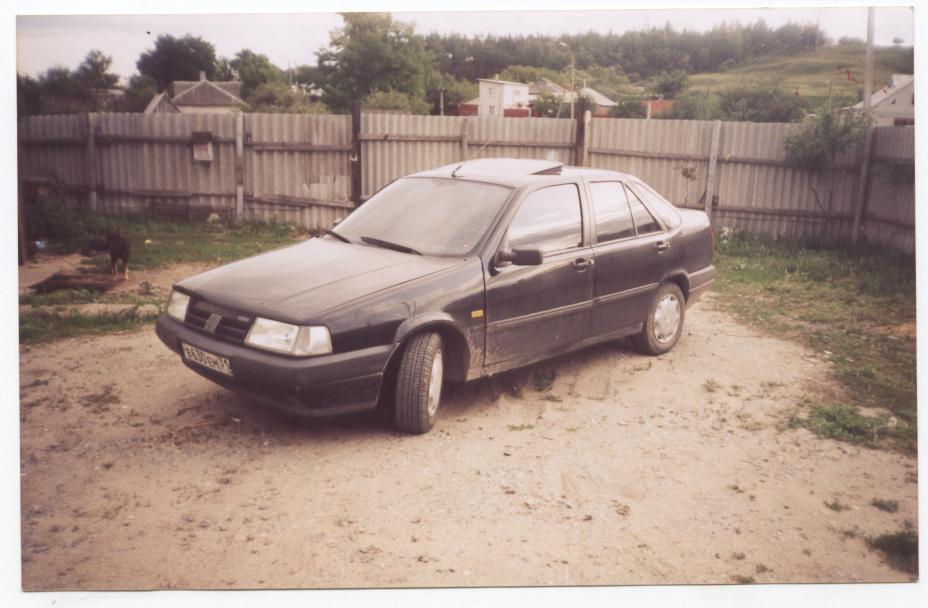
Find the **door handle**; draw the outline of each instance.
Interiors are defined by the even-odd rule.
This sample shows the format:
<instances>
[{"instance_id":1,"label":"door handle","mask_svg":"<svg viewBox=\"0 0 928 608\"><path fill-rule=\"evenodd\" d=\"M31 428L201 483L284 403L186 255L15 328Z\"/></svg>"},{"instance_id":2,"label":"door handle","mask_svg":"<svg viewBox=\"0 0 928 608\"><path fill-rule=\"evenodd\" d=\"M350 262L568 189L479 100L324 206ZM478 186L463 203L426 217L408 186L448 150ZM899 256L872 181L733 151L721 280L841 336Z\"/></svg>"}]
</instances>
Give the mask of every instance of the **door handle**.
<instances>
[{"instance_id":1,"label":"door handle","mask_svg":"<svg viewBox=\"0 0 928 608\"><path fill-rule=\"evenodd\" d=\"M574 268L579 272L586 271L590 267L594 265L594 260L591 258L576 258L573 263Z\"/></svg>"},{"instance_id":2,"label":"door handle","mask_svg":"<svg viewBox=\"0 0 928 608\"><path fill-rule=\"evenodd\" d=\"M670 241L663 240L655 243L655 248L658 253L662 253L668 250L671 246Z\"/></svg>"}]
</instances>

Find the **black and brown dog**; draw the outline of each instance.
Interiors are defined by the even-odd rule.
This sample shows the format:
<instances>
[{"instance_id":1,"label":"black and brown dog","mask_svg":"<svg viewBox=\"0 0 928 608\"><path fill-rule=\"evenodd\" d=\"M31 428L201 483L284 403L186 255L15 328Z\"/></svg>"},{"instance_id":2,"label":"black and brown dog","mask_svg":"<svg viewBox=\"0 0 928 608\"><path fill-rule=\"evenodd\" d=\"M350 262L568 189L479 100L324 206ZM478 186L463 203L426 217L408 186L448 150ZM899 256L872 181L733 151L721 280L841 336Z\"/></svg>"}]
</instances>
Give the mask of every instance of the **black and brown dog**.
<instances>
[{"instance_id":1,"label":"black and brown dog","mask_svg":"<svg viewBox=\"0 0 928 608\"><path fill-rule=\"evenodd\" d=\"M116 277L117 269L117 262L121 261L123 265L123 271L124 279L128 279L129 275L129 270L128 266L130 251L130 244L128 240L120 234L118 227L115 232L107 231L106 238L107 248L109 252L111 263L111 274Z\"/></svg>"},{"instance_id":2,"label":"black and brown dog","mask_svg":"<svg viewBox=\"0 0 928 608\"><path fill-rule=\"evenodd\" d=\"M128 264L130 252L130 244L128 240L120 234L118 227L115 231L106 230L104 238L95 238L90 240L87 248L83 253L86 255L91 255L95 252L100 252L105 251L109 253L111 264L111 272L114 277L117 273L117 268L118 262L122 262L124 279L128 279L129 273Z\"/></svg>"}]
</instances>

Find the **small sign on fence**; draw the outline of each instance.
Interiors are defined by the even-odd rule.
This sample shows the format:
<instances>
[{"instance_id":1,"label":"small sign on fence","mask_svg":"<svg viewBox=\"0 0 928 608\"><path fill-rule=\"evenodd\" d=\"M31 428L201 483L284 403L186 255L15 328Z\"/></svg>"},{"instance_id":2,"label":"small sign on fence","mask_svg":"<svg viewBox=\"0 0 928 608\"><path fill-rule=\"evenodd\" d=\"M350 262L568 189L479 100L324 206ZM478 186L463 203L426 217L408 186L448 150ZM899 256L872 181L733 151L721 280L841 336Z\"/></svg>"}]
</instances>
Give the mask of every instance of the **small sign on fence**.
<instances>
[{"instance_id":1,"label":"small sign on fence","mask_svg":"<svg viewBox=\"0 0 928 608\"><path fill-rule=\"evenodd\" d=\"M193 155L194 162L213 162L213 139L211 131L195 131L192 133Z\"/></svg>"}]
</instances>

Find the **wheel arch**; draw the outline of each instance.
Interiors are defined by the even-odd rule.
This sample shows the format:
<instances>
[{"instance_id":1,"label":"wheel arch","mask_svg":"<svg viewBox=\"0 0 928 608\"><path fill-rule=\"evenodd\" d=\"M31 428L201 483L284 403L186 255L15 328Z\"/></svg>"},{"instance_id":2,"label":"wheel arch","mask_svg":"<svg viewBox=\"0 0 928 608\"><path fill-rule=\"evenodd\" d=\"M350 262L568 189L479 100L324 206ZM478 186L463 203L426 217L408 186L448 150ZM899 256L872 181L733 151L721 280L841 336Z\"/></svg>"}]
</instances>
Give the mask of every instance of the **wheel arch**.
<instances>
[{"instance_id":1,"label":"wheel arch","mask_svg":"<svg viewBox=\"0 0 928 608\"><path fill-rule=\"evenodd\" d=\"M680 289L683 295L685 302L689 297L690 282L687 273L683 270L678 270L670 273L661 283L675 283Z\"/></svg>"},{"instance_id":2,"label":"wheel arch","mask_svg":"<svg viewBox=\"0 0 928 608\"><path fill-rule=\"evenodd\" d=\"M387 374L396 368L409 339L415 335L429 331L435 331L441 336L444 348L445 370L446 378L456 381L462 381L466 380L471 358L471 349L468 341L464 333L451 316L446 313L437 313L405 321L397 330L394 342L401 345L395 349L387 366Z\"/></svg>"}]
</instances>

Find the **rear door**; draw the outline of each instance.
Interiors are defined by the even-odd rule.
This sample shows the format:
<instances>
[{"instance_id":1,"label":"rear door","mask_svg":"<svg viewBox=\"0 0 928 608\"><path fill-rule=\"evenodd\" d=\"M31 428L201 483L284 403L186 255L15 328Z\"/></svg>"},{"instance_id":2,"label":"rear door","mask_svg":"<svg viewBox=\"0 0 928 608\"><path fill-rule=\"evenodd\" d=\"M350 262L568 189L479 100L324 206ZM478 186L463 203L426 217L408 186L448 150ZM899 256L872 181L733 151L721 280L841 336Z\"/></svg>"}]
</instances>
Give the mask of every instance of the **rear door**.
<instances>
[{"instance_id":1,"label":"rear door","mask_svg":"<svg viewBox=\"0 0 928 608\"><path fill-rule=\"evenodd\" d=\"M583 212L578 184L570 183L541 188L526 195L510 224L502 246L510 248L536 248L542 250L545 259L539 266L514 266L509 264L496 267L487 277L487 334L486 365L490 366L517 359L533 359L555 352L584 338L587 332L592 304L593 277L592 250L584 237Z\"/></svg>"},{"instance_id":2,"label":"rear door","mask_svg":"<svg viewBox=\"0 0 928 608\"><path fill-rule=\"evenodd\" d=\"M591 213L593 223L595 263L594 306L591 317L590 336L597 336L628 328L643 322L664 271L664 257L670 246L664 227L650 212L635 194L620 181L598 181L589 183Z\"/></svg>"}]
</instances>

